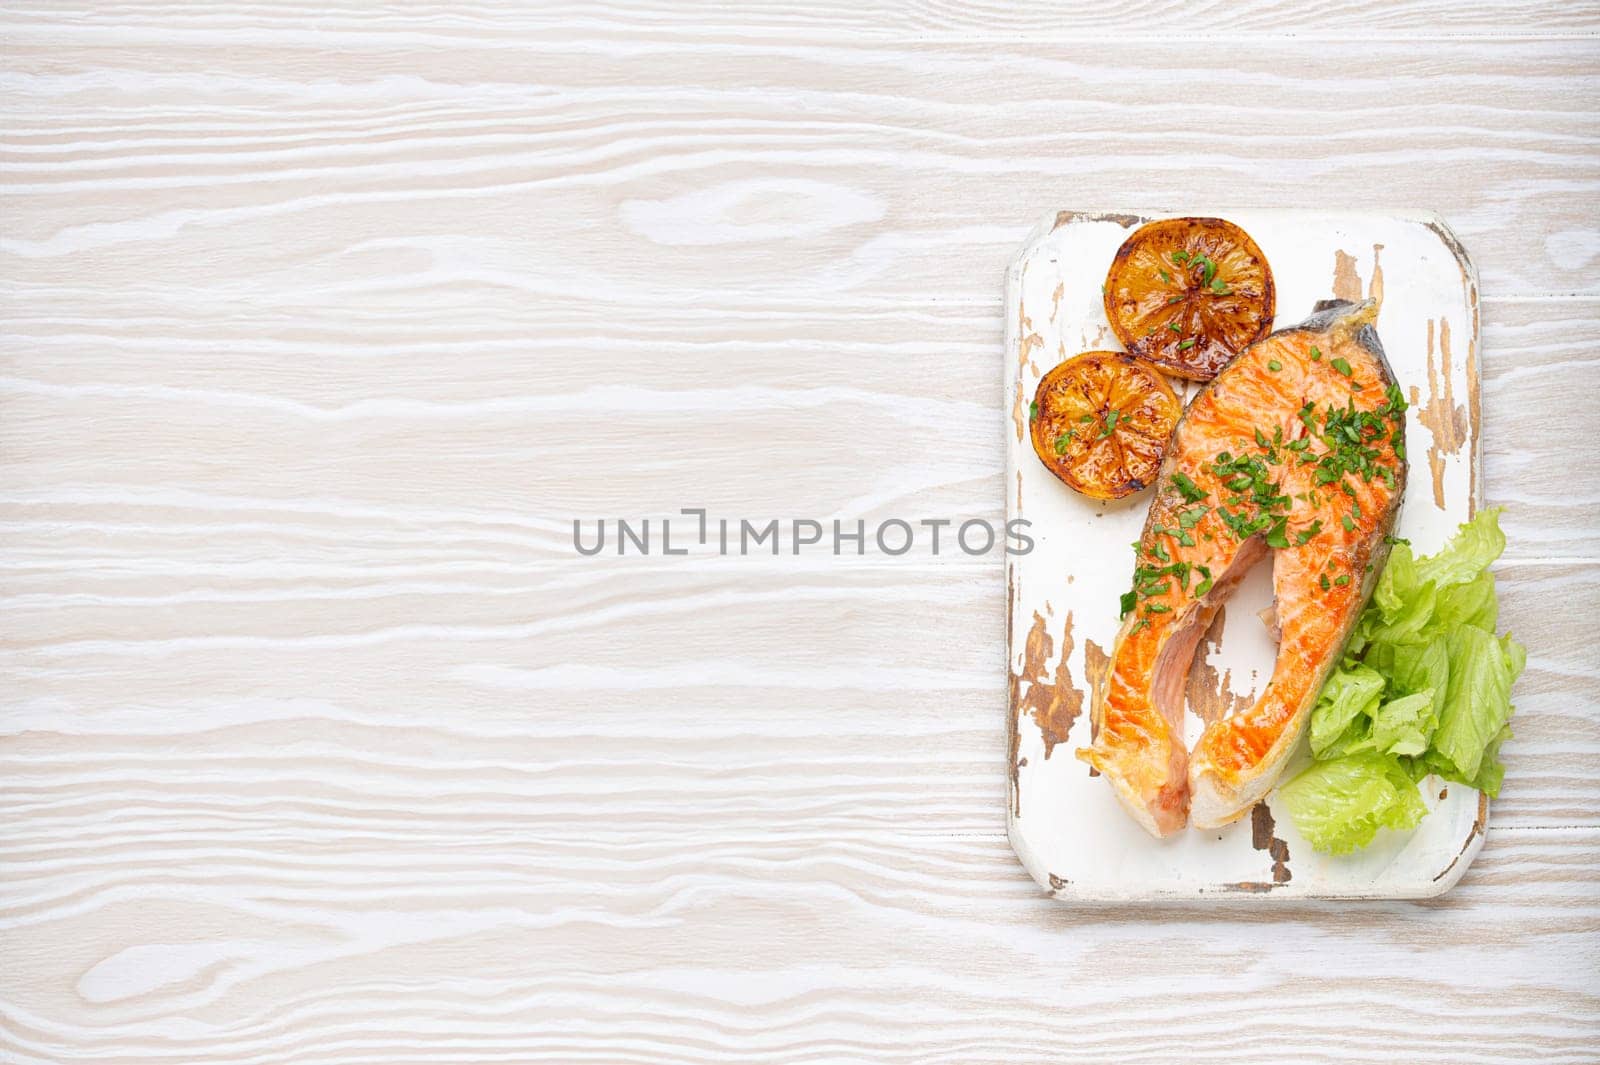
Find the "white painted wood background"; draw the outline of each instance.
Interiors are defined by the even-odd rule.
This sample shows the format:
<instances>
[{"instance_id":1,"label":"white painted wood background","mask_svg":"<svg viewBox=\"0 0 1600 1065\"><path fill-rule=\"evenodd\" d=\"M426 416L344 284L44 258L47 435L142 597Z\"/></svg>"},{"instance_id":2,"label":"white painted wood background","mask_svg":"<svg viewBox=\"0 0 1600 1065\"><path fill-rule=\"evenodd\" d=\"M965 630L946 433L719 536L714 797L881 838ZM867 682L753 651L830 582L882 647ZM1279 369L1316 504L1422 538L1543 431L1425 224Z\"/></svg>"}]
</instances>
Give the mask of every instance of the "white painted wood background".
<instances>
[{"instance_id":1,"label":"white painted wood background","mask_svg":"<svg viewBox=\"0 0 1600 1065\"><path fill-rule=\"evenodd\" d=\"M25 1063L784 1062L1592 1062L1600 1045L1600 471L1592 452L1600 390L1600 9L1594 2L1140 2L1097 10L932 3L701 4L137 3L89 7L32 0L1 14L0 640L0 1060ZM1054 207L1184 202L1440 210L1481 267L1486 497L1508 507L1503 619L1530 648L1508 778L1482 854L1455 892L1429 904L1070 908L1041 896L1004 840L1005 668L1001 558L576 558L572 517L660 515L698 504L728 516L1002 517L1001 272L1035 217Z\"/></svg>"}]
</instances>

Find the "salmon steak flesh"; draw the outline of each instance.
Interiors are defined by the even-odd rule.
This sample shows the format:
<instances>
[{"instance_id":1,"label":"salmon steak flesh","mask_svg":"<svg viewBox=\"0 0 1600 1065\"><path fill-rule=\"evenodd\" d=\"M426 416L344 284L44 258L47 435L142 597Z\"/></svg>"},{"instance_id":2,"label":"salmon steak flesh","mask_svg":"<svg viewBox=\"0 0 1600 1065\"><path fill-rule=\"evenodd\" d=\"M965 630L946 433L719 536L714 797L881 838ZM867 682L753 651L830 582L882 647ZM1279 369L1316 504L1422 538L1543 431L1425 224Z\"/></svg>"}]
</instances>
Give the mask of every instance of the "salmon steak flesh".
<instances>
[{"instance_id":1,"label":"salmon steak flesh","mask_svg":"<svg viewBox=\"0 0 1600 1065\"><path fill-rule=\"evenodd\" d=\"M1158 838L1185 827L1212 828L1237 820L1271 789L1296 745L1325 679L1338 661L1388 555L1407 477L1404 400L1372 325L1379 308L1370 300L1320 302L1311 319L1252 343L1197 394L1179 421L1157 474L1152 503L1137 547L1133 586L1122 598L1123 622L1091 705L1092 743L1076 755L1104 776L1133 818ZM1270 679L1254 704L1208 724L1191 752L1184 741L1185 689L1198 641L1247 570L1270 554L1278 652Z\"/></svg>"}]
</instances>

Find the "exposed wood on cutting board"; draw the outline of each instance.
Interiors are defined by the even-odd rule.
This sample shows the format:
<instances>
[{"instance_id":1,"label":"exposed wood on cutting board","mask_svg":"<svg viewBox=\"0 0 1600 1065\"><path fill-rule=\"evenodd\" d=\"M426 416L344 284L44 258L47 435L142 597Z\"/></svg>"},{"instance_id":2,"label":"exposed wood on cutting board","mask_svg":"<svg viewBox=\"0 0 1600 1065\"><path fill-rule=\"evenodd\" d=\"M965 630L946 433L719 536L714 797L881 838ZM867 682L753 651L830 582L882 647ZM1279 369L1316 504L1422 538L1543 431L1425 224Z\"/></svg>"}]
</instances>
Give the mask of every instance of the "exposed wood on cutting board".
<instances>
[{"instance_id":1,"label":"exposed wood on cutting board","mask_svg":"<svg viewBox=\"0 0 1600 1065\"><path fill-rule=\"evenodd\" d=\"M1418 408L1418 417L1432 438L1426 453L1432 479L1434 503L1440 509L1445 509L1444 464L1447 457L1459 454L1466 440L1469 425L1466 408L1456 402L1451 372L1451 340L1448 322L1441 319L1437 324L1437 349L1434 321L1430 319L1427 326L1427 397L1424 402L1418 385L1410 385L1410 403Z\"/></svg>"},{"instance_id":2,"label":"exposed wood on cutting board","mask_svg":"<svg viewBox=\"0 0 1600 1065\"><path fill-rule=\"evenodd\" d=\"M1193 664L1186 680L1186 704L1189 711L1208 723L1225 718L1254 704L1256 696L1254 686L1248 691L1236 691L1231 669L1218 670L1208 662L1208 655L1221 648L1226 620L1226 606L1218 608L1216 615L1196 646Z\"/></svg>"},{"instance_id":3,"label":"exposed wood on cutting board","mask_svg":"<svg viewBox=\"0 0 1600 1065\"><path fill-rule=\"evenodd\" d=\"M1288 883L1293 877L1289 866L1290 854L1287 842L1277 837L1275 820L1267 804L1262 802L1253 807L1251 812L1252 844L1256 850L1267 852L1272 861L1272 880L1274 884Z\"/></svg>"},{"instance_id":4,"label":"exposed wood on cutting board","mask_svg":"<svg viewBox=\"0 0 1600 1065\"><path fill-rule=\"evenodd\" d=\"M1020 687L1019 717L1023 709L1030 714L1043 737L1045 759L1050 758L1055 746L1064 741L1083 708L1084 692L1071 678L1070 657L1074 647L1072 614L1067 611L1062 622L1061 649L1053 675L1048 672L1048 662L1055 657L1053 640L1045 616L1035 612L1032 625L1026 637L1023 661L1016 682Z\"/></svg>"}]
</instances>

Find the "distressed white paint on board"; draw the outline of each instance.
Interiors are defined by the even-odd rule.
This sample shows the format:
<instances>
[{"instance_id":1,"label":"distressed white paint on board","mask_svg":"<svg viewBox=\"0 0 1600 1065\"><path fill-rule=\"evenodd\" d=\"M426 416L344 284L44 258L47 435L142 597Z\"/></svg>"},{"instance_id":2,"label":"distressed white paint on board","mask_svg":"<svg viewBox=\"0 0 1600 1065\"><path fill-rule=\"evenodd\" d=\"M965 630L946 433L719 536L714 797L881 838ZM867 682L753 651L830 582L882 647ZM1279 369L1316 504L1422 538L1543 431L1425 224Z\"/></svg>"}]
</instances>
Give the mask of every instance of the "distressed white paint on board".
<instances>
[{"instance_id":1,"label":"distressed white paint on board","mask_svg":"<svg viewBox=\"0 0 1600 1065\"><path fill-rule=\"evenodd\" d=\"M1255 898L1428 897L1453 886L1481 845L1487 803L1474 789L1427 780L1422 791L1432 811L1413 834L1386 833L1358 855L1316 855L1284 815L1261 810L1226 828L1155 840L1142 831L1072 751L1089 743L1092 647L1109 653L1119 622L1116 605L1132 574L1130 543L1140 536L1149 493L1105 503L1070 492L1038 462L1025 429L1026 408L1043 373L1084 350L1120 349L1103 312L1101 286L1115 251L1140 222L1172 213L1104 214L1064 212L1044 218L1008 272L1006 372L1011 416L1007 429L1008 516L1028 519L1037 547L1008 563L1013 746L1008 824L1013 846L1035 880L1062 897L1089 899L1140 899L1229 893ZM1436 217L1269 210L1210 211L1245 227L1268 257L1277 289L1277 327L1289 327L1307 317L1318 300L1369 294L1383 298L1376 328L1400 385L1413 400L1407 423L1412 471L1397 532L1424 554L1438 547L1476 507L1478 286L1473 266L1448 228ZM1228 701L1247 699L1270 672L1276 646L1254 614L1270 602L1270 564L1262 563L1228 603L1229 623L1204 663L1222 676ZM1080 709L1066 738L1051 745L1025 704L1035 684L1055 687ZM1197 739L1202 722L1190 712L1188 742Z\"/></svg>"}]
</instances>

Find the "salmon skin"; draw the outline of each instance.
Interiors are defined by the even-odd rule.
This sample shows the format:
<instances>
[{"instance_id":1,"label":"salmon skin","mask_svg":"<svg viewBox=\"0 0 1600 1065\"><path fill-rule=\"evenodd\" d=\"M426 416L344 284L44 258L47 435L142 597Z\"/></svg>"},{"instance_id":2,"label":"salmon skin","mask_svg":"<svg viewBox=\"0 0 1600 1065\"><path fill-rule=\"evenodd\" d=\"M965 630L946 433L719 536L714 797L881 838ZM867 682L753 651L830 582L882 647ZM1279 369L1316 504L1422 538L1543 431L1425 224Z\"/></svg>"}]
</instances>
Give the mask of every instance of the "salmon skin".
<instances>
[{"instance_id":1,"label":"salmon skin","mask_svg":"<svg viewBox=\"0 0 1600 1065\"><path fill-rule=\"evenodd\" d=\"M1076 755L1105 776L1130 814L1154 836L1168 836L1191 822L1198 828L1217 827L1240 817L1271 789L1300 736L1321 687L1339 658L1387 557L1406 482L1405 403L1372 325L1379 308L1370 300L1319 302L1314 315L1298 326L1276 332L1246 348L1197 394L1175 429L1155 482L1155 493L1137 549L1133 588L1122 598L1123 623L1090 707L1095 739ZM1256 704L1208 725L1191 754L1184 741L1185 684L1199 639L1247 570L1271 553L1279 650L1272 675Z\"/></svg>"}]
</instances>

